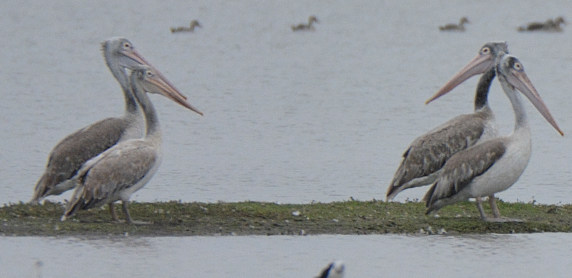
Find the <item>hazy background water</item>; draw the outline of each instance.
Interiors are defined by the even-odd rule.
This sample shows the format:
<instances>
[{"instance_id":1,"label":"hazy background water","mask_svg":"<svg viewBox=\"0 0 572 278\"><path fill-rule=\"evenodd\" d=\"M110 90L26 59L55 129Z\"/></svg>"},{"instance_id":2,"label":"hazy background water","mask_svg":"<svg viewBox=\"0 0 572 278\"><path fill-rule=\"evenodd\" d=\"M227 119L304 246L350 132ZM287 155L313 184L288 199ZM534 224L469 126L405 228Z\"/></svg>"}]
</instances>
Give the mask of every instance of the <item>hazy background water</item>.
<instances>
[{"instance_id":1,"label":"hazy background water","mask_svg":"<svg viewBox=\"0 0 572 278\"><path fill-rule=\"evenodd\" d=\"M533 135L533 154L528 168L516 185L498 196L509 201L535 199L543 203L570 203L572 173L569 166L571 150L570 89L571 33L518 33L514 28L527 22L565 15L572 5L566 1L480 1L471 3L408 1L163 1L21 1L5 1L0 6L0 58L3 62L0 71L3 100L0 104L0 203L28 201L34 185L44 169L49 151L63 136L105 117L122 115L124 104L119 87L104 64L100 49L101 41L114 36L125 36L180 89L205 116L201 117L161 97L153 96L163 128L165 153L162 166L151 182L132 199L140 201L238 201L249 200L295 203L347 200L351 196L359 200L381 199L406 148L414 138L457 115L471 112L477 78L471 79L446 97L426 106L423 102L474 56L483 44L490 41L507 40L512 53L521 59L529 76L566 135L561 138L527 101ZM511 106L496 81L492 87L491 101L504 135L514 126ZM457 20L466 15L471 21L465 33L441 33L436 26ZM320 21L315 32L291 32L289 25L305 21L313 13ZM168 27L188 24L191 19L198 19L204 27L191 34L171 34ZM421 197L426 188L400 193L398 200Z\"/></svg>"},{"instance_id":2,"label":"hazy background water","mask_svg":"<svg viewBox=\"0 0 572 278\"><path fill-rule=\"evenodd\" d=\"M104 64L99 43L113 36L127 36L139 50L173 82L205 116L200 117L160 97L152 96L163 127L165 152L162 166L148 185L133 196L136 201L164 201L173 200L209 202L250 200L289 203L325 202L346 200L351 196L359 200L382 199L403 152L416 137L455 116L471 112L477 78L473 78L442 99L426 106L422 103L475 55L484 42L507 40L512 54L520 58L529 76L566 135L562 137L527 103L533 138L533 156L521 180L498 196L507 201L538 201L542 203L570 203L572 193L570 168L572 121L570 117L571 33L517 33L516 27L530 21L541 21L561 15L569 20L572 1L234 1L141 1L0 1L0 85L0 204L29 200L52 147L67 134L106 117L121 115L124 107L120 89ZM545 234L538 235L471 237L417 237L395 236L363 237L278 237L94 239L0 238L0 269L13 276L35 276L34 261L41 260L45 277L84 274L88 276L161 276L164 271L172 277L312 277L331 259L344 259L348 265L348 277L477 276L484 274L503 276L561 275L568 266L557 259L569 257L569 235ZM514 127L511 107L496 81L489 98L504 135ZM437 26L456 21L466 15L471 22L464 33L440 33ZM289 26L306 20L312 14L320 20L315 32L292 33ZM197 18L204 27L191 34L171 34L168 27L185 25ZM421 197L426 188L402 192L396 200ZM64 200L66 194L51 200Z\"/></svg>"}]
</instances>

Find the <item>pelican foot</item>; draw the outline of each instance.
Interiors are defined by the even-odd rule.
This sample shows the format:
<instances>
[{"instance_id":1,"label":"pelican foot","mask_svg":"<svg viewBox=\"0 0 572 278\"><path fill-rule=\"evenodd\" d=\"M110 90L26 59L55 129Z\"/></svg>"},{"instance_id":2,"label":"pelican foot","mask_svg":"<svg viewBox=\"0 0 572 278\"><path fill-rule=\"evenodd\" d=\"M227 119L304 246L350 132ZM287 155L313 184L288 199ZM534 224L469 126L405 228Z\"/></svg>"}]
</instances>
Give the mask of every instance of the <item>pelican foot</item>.
<instances>
[{"instance_id":1,"label":"pelican foot","mask_svg":"<svg viewBox=\"0 0 572 278\"><path fill-rule=\"evenodd\" d=\"M520 223L524 222L523 220L519 219L509 218L503 217L493 218L487 217L487 218L483 220L487 222L500 223L505 223L509 222Z\"/></svg>"}]
</instances>

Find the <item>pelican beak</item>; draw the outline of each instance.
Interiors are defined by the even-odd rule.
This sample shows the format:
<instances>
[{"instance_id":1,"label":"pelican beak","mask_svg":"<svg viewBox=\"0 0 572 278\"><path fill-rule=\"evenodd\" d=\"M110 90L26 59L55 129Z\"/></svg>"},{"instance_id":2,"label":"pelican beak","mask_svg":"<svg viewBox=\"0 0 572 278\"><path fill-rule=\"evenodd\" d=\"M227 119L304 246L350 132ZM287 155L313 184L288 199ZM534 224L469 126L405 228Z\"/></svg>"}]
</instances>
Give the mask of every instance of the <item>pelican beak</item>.
<instances>
[{"instance_id":1,"label":"pelican beak","mask_svg":"<svg viewBox=\"0 0 572 278\"><path fill-rule=\"evenodd\" d=\"M144 58L137 50L133 48L131 51L122 51L122 54L128 57L133 60L134 60L143 65L146 65L153 69L154 72L166 83L170 85L178 94L181 97L185 100L187 100L187 97L182 94L161 72Z\"/></svg>"},{"instance_id":2,"label":"pelican beak","mask_svg":"<svg viewBox=\"0 0 572 278\"><path fill-rule=\"evenodd\" d=\"M471 77L475 75L484 73L494 65L494 57L489 54L479 54L475 57L457 73L433 96L424 103L427 104L445 94L449 92L457 86Z\"/></svg>"},{"instance_id":3,"label":"pelican beak","mask_svg":"<svg viewBox=\"0 0 572 278\"><path fill-rule=\"evenodd\" d=\"M166 97L187 108L201 115L202 117L203 113L201 112L186 101L186 99L183 95L178 92L178 90L165 81L161 76L158 75L153 78L149 79L149 82L156 86L160 90L156 92Z\"/></svg>"},{"instance_id":4,"label":"pelican beak","mask_svg":"<svg viewBox=\"0 0 572 278\"><path fill-rule=\"evenodd\" d=\"M506 76L507 81L515 88L527 97L531 102L549 123L563 136L564 134L558 126L556 122L552 116L549 110L536 90L524 71L511 70L511 73Z\"/></svg>"}]
</instances>

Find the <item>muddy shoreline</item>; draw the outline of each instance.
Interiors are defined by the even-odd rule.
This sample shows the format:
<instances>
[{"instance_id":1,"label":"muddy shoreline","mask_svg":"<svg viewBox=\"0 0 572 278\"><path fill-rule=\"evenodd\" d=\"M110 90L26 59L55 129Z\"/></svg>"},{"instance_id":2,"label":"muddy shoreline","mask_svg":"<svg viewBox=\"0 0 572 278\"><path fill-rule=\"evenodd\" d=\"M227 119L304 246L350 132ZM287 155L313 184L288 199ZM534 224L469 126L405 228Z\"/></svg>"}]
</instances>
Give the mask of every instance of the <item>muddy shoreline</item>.
<instances>
[{"instance_id":1,"label":"muddy shoreline","mask_svg":"<svg viewBox=\"0 0 572 278\"><path fill-rule=\"evenodd\" d=\"M424 215L424 204L417 202L398 203L378 201L350 201L341 202L302 204L281 204L257 202L219 203L189 203L173 202L151 203L130 203L130 211L134 220L151 222L151 225L129 225L122 223L112 223L107 207L80 212L65 222L59 221L63 210L63 203L46 203L42 205L10 204L0 207L0 235L9 236L200 236L235 235L305 235L338 234L356 235L371 234L461 234L563 232L571 232L572 222L572 205L540 205L528 203L514 203L498 202L499 208L504 217L523 219L523 222L495 223L482 221L473 202L465 202L442 209L435 214ZM122 214L118 211L120 219Z\"/></svg>"}]
</instances>

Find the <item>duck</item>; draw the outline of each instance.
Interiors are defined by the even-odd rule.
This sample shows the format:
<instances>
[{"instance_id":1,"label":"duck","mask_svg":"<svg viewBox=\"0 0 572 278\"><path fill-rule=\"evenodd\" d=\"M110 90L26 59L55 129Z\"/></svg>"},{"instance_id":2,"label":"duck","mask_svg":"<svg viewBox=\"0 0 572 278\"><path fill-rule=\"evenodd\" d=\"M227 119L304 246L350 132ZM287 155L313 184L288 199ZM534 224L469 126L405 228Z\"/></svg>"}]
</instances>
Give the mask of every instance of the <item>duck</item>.
<instances>
[{"instance_id":1,"label":"duck","mask_svg":"<svg viewBox=\"0 0 572 278\"><path fill-rule=\"evenodd\" d=\"M292 30L295 31L310 30L314 30L316 29L312 26L314 22L319 23L318 19L314 16L310 16L308 19L308 24L305 24L301 23L297 25L291 25Z\"/></svg>"},{"instance_id":2,"label":"duck","mask_svg":"<svg viewBox=\"0 0 572 278\"><path fill-rule=\"evenodd\" d=\"M190 27L171 27L170 29L172 33L181 32L194 32L195 27L201 27L202 29L202 25L196 20L192 20L190 23Z\"/></svg>"},{"instance_id":3,"label":"duck","mask_svg":"<svg viewBox=\"0 0 572 278\"><path fill-rule=\"evenodd\" d=\"M545 22L544 23L538 22L534 22L530 23L525 26L521 26L516 29L520 32L529 31L536 31L557 32L561 32L564 30L559 26L562 24L567 24L563 17L559 16L555 20L549 19Z\"/></svg>"},{"instance_id":4,"label":"duck","mask_svg":"<svg viewBox=\"0 0 572 278\"><path fill-rule=\"evenodd\" d=\"M444 31L465 31L464 23L470 23L470 21L466 18L468 17L462 17L460 20L458 25L456 24L447 24L443 26L439 26L439 30Z\"/></svg>"}]
</instances>

